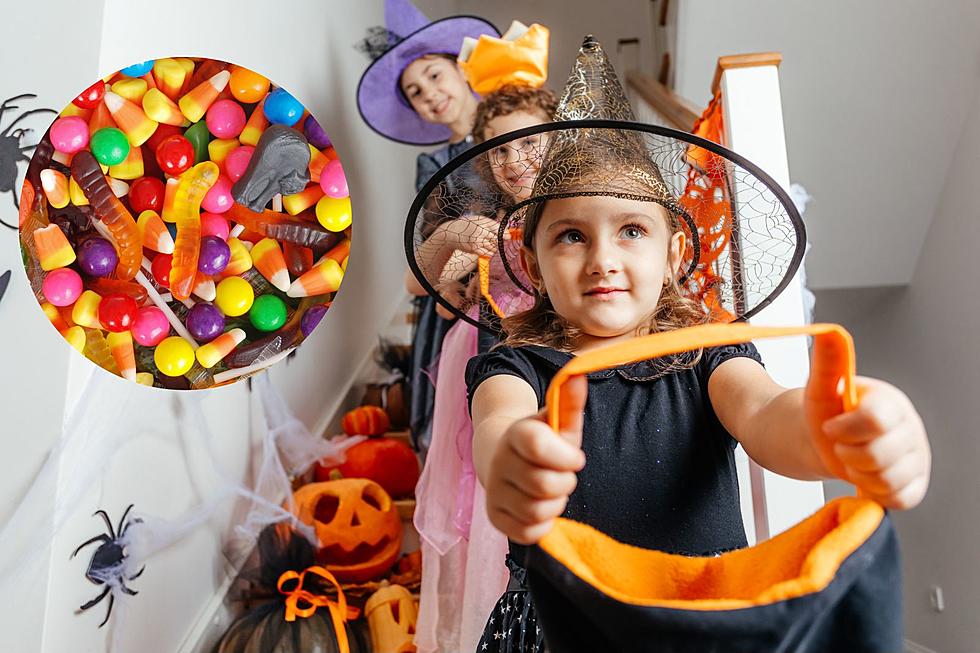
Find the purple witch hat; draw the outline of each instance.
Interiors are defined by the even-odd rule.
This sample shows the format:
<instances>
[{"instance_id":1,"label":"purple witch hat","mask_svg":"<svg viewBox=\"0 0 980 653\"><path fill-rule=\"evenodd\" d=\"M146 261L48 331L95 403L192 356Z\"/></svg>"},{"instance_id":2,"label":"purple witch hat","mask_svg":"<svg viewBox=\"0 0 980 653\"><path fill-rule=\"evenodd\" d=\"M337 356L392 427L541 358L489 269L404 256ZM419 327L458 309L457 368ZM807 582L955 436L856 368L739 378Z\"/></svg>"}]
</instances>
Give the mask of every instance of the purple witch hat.
<instances>
[{"instance_id":1,"label":"purple witch hat","mask_svg":"<svg viewBox=\"0 0 980 653\"><path fill-rule=\"evenodd\" d=\"M416 113L400 89L399 82L402 73L411 62L426 54L458 54L465 36L476 38L484 34L499 36L497 28L484 19L467 15L454 16L431 22L408 0L385 0L385 28L373 28L359 47L375 59L365 71L358 85L357 96L358 107L364 121L377 133L397 142L413 145L432 145L447 141L452 133L448 127L427 122Z\"/></svg>"}]
</instances>

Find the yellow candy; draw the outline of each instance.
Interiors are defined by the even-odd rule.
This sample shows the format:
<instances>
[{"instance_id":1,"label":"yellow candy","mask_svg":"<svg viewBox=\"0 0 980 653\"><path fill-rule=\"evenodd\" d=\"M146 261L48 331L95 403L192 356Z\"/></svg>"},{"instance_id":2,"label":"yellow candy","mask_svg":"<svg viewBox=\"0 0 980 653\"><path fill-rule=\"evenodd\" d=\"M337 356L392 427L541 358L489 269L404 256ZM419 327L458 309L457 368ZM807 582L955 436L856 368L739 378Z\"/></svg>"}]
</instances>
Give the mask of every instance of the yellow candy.
<instances>
[{"instance_id":1,"label":"yellow candy","mask_svg":"<svg viewBox=\"0 0 980 653\"><path fill-rule=\"evenodd\" d=\"M86 335L82 327L76 325L61 332L62 335L69 344L80 353L84 353L84 349L86 342Z\"/></svg>"},{"instance_id":2,"label":"yellow candy","mask_svg":"<svg viewBox=\"0 0 980 653\"><path fill-rule=\"evenodd\" d=\"M90 290L85 290L75 303L72 310L71 319L75 324L87 327L93 329L101 329L101 324L98 317L98 308L101 301L101 296Z\"/></svg>"},{"instance_id":3,"label":"yellow candy","mask_svg":"<svg viewBox=\"0 0 980 653\"><path fill-rule=\"evenodd\" d=\"M152 387L154 381L152 373L144 372L140 372L136 374L136 383L143 385Z\"/></svg>"},{"instance_id":4,"label":"yellow candy","mask_svg":"<svg viewBox=\"0 0 980 653\"><path fill-rule=\"evenodd\" d=\"M254 291L251 285L245 280L239 277L228 277L220 282L216 289L216 297L215 302L219 308L226 316L233 317L239 316L248 312L254 301Z\"/></svg>"},{"instance_id":5,"label":"yellow candy","mask_svg":"<svg viewBox=\"0 0 980 653\"><path fill-rule=\"evenodd\" d=\"M208 151L210 160L220 165L229 153L241 145L237 139L214 139L208 145Z\"/></svg>"},{"instance_id":6,"label":"yellow candy","mask_svg":"<svg viewBox=\"0 0 980 653\"><path fill-rule=\"evenodd\" d=\"M338 199L332 198L328 196L324 196L318 201L315 209L317 218L320 224L325 228L333 232L340 232L350 226L352 221L351 212L351 205L349 197Z\"/></svg>"},{"instance_id":7,"label":"yellow candy","mask_svg":"<svg viewBox=\"0 0 980 653\"><path fill-rule=\"evenodd\" d=\"M126 78L111 85L111 91L132 102L139 104L148 88L148 84L144 79L138 78Z\"/></svg>"},{"instance_id":8,"label":"yellow candy","mask_svg":"<svg viewBox=\"0 0 980 653\"><path fill-rule=\"evenodd\" d=\"M69 178L69 195L71 203L76 206L82 206L90 204L73 177Z\"/></svg>"},{"instance_id":9,"label":"yellow candy","mask_svg":"<svg viewBox=\"0 0 980 653\"><path fill-rule=\"evenodd\" d=\"M159 343L154 352L154 362L161 373L172 377L183 376L192 366L195 359L194 348L180 336L170 336Z\"/></svg>"}]
</instances>

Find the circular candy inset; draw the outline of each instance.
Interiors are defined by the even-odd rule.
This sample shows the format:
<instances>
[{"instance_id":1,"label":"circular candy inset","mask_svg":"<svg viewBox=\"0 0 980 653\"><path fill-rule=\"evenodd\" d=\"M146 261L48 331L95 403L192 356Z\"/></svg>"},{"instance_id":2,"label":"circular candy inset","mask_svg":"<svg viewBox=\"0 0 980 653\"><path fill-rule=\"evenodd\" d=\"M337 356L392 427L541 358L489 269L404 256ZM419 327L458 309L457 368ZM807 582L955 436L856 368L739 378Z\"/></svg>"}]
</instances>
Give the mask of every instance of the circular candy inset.
<instances>
[{"instance_id":1,"label":"circular candy inset","mask_svg":"<svg viewBox=\"0 0 980 653\"><path fill-rule=\"evenodd\" d=\"M113 166L123 162L129 154L130 144L126 134L118 128L110 127L105 127L94 132L90 138L90 145L92 153L101 164L108 166Z\"/></svg>"},{"instance_id":2,"label":"circular candy inset","mask_svg":"<svg viewBox=\"0 0 980 653\"><path fill-rule=\"evenodd\" d=\"M107 277L115 270L118 262L118 255L110 242L100 237L93 237L84 241L78 249L77 254L77 262L83 273L93 277Z\"/></svg>"},{"instance_id":3,"label":"circular candy inset","mask_svg":"<svg viewBox=\"0 0 980 653\"><path fill-rule=\"evenodd\" d=\"M213 304L201 303L192 307L188 312L186 318L186 326L193 337L200 342L209 342L218 336L224 331L225 323L225 318L221 311Z\"/></svg>"},{"instance_id":4,"label":"circular candy inset","mask_svg":"<svg viewBox=\"0 0 980 653\"><path fill-rule=\"evenodd\" d=\"M60 268L50 272L45 276L42 286L42 293L48 302L57 307L64 307L72 305L81 295L83 288L82 280L79 274L70 268Z\"/></svg>"},{"instance_id":5,"label":"circular candy inset","mask_svg":"<svg viewBox=\"0 0 980 653\"><path fill-rule=\"evenodd\" d=\"M248 312L254 302L254 291L251 285L245 280L239 277L228 277L220 282L217 286L215 303L226 316L233 317L241 316Z\"/></svg>"},{"instance_id":6,"label":"circular candy inset","mask_svg":"<svg viewBox=\"0 0 980 653\"><path fill-rule=\"evenodd\" d=\"M277 330L285 324L287 317L287 308L283 300L274 295L264 295L257 298L249 311L249 320L256 329L266 332Z\"/></svg>"},{"instance_id":7,"label":"circular candy inset","mask_svg":"<svg viewBox=\"0 0 980 653\"><path fill-rule=\"evenodd\" d=\"M89 142L89 127L87 122L78 116L59 117L50 127L50 138L55 150L68 154L73 154L85 148Z\"/></svg>"},{"instance_id":8,"label":"circular candy inset","mask_svg":"<svg viewBox=\"0 0 980 653\"><path fill-rule=\"evenodd\" d=\"M166 338L157 345L154 354L154 362L161 373L167 376L176 377L184 375L193 365L195 358L194 350L190 344L180 336L171 336Z\"/></svg>"},{"instance_id":9,"label":"circular candy inset","mask_svg":"<svg viewBox=\"0 0 980 653\"><path fill-rule=\"evenodd\" d=\"M344 172L325 130L294 96L254 71L217 60L176 56L136 63L90 84L59 115L49 118L49 129L35 129L37 144L20 195L28 204L19 221L24 266L47 318L71 346L118 375L148 385L175 390L207 388L249 376L302 343L331 304L341 282L350 245L350 207ZM334 229L327 232L316 216Z\"/></svg>"}]
</instances>

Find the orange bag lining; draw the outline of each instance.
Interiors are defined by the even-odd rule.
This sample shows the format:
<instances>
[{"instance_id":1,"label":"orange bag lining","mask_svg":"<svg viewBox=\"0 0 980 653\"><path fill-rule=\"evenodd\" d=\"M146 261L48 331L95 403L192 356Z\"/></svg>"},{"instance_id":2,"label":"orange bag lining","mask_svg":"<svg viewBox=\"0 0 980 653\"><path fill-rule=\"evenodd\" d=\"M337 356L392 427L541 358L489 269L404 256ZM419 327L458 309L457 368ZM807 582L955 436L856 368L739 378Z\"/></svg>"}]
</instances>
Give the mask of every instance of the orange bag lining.
<instances>
[{"instance_id":1,"label":"orange bag lining","mask_svg":"<svg viewBox=\"0 0 980 653\"><path fill-rule=\"evenodd\" d=\"M619 542L584 524L558 518L552 531L540 541L539 546L579 578L613 599L633 605L694 610L729 610L769 604L820 591L832 581L839 567L879 527L885 511L877 502L853 497L842 497L831 502L791 529L755 546L712 557L688 557L644 549Z\"/></svg>"}]
</instances>

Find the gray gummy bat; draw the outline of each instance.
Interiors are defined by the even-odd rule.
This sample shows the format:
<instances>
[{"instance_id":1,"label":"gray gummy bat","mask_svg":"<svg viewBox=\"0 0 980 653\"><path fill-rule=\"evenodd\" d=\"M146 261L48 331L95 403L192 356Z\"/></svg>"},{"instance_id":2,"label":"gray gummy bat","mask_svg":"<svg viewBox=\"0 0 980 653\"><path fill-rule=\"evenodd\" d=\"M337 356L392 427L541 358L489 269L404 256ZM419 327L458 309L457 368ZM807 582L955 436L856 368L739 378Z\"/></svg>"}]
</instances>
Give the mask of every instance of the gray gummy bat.
<instances>
[{"instance_id":1,"label":"gray gummy bat","mask_svg":"<svg viewBox=\"0 0 980 653\"><path fill-rule=\"evenodd\" d=\"M284 125L272 124L264 131L258 142L254 153L244 173L232 188L232 196L236 202L256 212L261 212L275 194L290 195L304 190L309 180L309 167L311 152L306 138L295 130Z\"/></svg>"}]
</instances>

